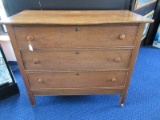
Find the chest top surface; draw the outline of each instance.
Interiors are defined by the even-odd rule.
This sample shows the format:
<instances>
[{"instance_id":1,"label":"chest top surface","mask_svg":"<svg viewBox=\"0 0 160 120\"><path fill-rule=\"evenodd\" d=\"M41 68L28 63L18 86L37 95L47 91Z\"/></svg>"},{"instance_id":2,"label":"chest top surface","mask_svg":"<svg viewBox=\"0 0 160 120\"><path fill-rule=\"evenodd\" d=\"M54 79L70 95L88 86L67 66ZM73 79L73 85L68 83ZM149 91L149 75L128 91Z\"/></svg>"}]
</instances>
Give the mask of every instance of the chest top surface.
<instances>
[{"instance_id":1,"label":"chest top surface","mask_svg":"<svg viewBox=\"0 0 160 120\"><path fill-rule=\"evenodd\" d=\"M17 25L24 24L37 24L42 25L40 24L53 25L86 25L99 24L118 23L149 23L153 22L153 20L134 13L130 11L126 10L46 10L42 11L38 10L26 10L5 19L0 22L2 24L13 24Z\"/></svg>"}]
</instances>

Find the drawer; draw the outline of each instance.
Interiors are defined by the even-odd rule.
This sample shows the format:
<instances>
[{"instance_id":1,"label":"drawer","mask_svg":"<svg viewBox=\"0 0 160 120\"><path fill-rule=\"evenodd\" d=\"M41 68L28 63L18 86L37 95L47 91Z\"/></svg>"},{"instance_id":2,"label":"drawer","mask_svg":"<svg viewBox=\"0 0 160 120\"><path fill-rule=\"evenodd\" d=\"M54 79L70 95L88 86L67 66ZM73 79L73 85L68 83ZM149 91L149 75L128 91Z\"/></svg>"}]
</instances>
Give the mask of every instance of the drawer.
<instances>
[{"instance_id":1,"label":"drawer","mask_svg":"<svg viewBox=\"0 0 160 120\"><path fill-rule=\"evenodd\" d=\"M124 86L127 72L123 71L119 71L117 72L41 72L27 73L27 77L28 77L31 88L31 89L35 89L52 88L77 88L100 87L117 87Z\"/></svg>"},{"instance_id":2,"label":"drawer","mask_svg":"<svg viewBox=\"0 0 160 120\"><path fill-rule=\"evenodd\" d=\"M106 50L100 49L102 50L64 50L44 51L36 51L32 52L28 51L21 51L21 53L23 61L24 66L26 70L46 70L61 71L65 71L72 70L70 71L79 70L106 70L123 69L127 69L129 65L129 63L131 56L132 50L118 50L120 49L115 50L111 49L112 50Z\"/></svg>"},{"instance_id":3,"label":"drawer","mask_svg":"<svg viewBox=\"0 0 160 120\"><path fill-rule=\"evenodd\" d=\"M114 26L109 26L105 25L101 26L102 25L97 26L96 25L92 26L63 26L43 27L14 27L15 33L16 38L18 43L18 47L22 49L28 49L29 40L32 45L34 49L40 49L61 48L91 48L96 47L94 48L100 47L121 46L133 46L134 44L135 38L137 34L137 26L124 26L126 25L120 26L122 25Z\"/></svg>"}]
</instances>

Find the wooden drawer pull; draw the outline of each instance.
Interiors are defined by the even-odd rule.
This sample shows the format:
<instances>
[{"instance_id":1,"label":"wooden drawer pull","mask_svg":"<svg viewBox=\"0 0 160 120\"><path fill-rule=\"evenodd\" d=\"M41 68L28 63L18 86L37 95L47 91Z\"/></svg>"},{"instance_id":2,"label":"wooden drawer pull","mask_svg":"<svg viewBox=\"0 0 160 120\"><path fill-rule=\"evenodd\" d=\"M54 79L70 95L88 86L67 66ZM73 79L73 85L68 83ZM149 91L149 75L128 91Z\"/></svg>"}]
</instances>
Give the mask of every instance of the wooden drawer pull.
<instances>
[{"instance_id":1,"label":"wooden drawer pull","mask_svg":"<svg viewBox=\"0 0 160 120\"><path fill-rule=\"evenodd\" d=\"M123 40L127 37L123 34L121 34L121 36L120 34L118 38L121 40Z\"/></svg>"},{"instance_id":2,"label":"wooden drawer pull","mask_svg":"<svg viewBox=\"0 0 160 120\"><path fill-rule=\"evenodd\" d=\"M38 79L38 83L43 83L43 80L42 79Z\"/></svg>"},{"instance_id":3,"label":"wooden drawer pull","mask_svg":"<svg viewBox=\"0 0 160 120\"><path fill-rule=\"evenodd\" d=\"M40 63L39 62L39 60L37 59L33 59L33 63L36 64Z\"/></svg>"},{"instance_id":4,"label":"wooden drawer pull","mask_svg":"<svg viewBox=\"0 0 160 120\"><path fill-rule=\"evenodd\" d=\"M114 82L118 80L114 77L111 79L113 83Z\"/></svg>"},{"instance_id":5,"label":"wooden drawer pull","mask_svg":"<svg viewBox=\"0 0 160 120\"><path fill-rule=\"evenodd\" d=\"M120 57L116 57L115 60L117 62L121 62L121 58Z\"/></svg>"},{"instance_id":6,"label":"wooden drawer pull","mask_svg":"<svg viewBox=\"0 0 160 120\"><path fill-rule=\"evenodd\" d=\"M29 41L33 41L34 37L32 36L27 36L27 40Z\"/></svg>"}]
</instances>

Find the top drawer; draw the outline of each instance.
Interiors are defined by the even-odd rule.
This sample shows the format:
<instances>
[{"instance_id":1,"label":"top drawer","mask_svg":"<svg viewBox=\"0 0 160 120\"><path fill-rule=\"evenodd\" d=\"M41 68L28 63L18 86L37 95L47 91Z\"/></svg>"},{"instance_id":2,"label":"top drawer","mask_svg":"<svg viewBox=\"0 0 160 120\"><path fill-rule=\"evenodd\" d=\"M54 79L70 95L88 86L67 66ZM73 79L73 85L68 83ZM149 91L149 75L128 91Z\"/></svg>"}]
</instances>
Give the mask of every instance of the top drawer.
<instances>
[{"instance_id":1,"label":"top drawer","mask_svg":"<svg viewBox=\"0 0 160 120\"><path fill-rule=\"evenodd\" d=\"M96 25L92 26L62 26L42 27L14 27L16 38L18 43L18 47L24 49L28 49L29 40L32 45L34 50L35 49L41 49L60 48L91 48L95 48L113 46L117 47L118 46L133 46L137 32L137 30L138 26L129 26L119 25L115 26L107 25Z\"/></svg>"}]
</instances>

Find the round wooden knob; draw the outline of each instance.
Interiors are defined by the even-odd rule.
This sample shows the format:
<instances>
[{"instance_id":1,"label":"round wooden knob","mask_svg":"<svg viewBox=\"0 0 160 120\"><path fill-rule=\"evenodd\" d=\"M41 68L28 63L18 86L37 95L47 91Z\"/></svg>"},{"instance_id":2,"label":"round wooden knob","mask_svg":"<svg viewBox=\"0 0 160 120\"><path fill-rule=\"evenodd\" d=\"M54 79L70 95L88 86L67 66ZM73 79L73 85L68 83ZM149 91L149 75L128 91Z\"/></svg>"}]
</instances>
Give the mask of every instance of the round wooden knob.
<instances>
[{"instance_id":1,"label":"round wooden knob","mask_svg":"<svg viewBox=\"0 0 160 120\"><path fill-rule=\"evenodd\" d=\"M43 83L43 80L42 79L38 79L38 83Z\"/></svg>"},{"instance_id":2,"label":"round wooden knob","mask_svg":"<svg viewBox=\"0 0 160 120\"><path fill-rule=\"evenodd\" d=\"M127 37L123 34L121 34L121 36L120 34L118 38L121 40L123 40Z\"/></svg>"},{"instance_id":3,"label":"round wooden knob","mask_svg":"<svg viewBox=\"0 0 160 120\"><path fill-rule=\"evenodd\" d=\"M121 58L120 57L116 57L115 60L117 62L121 62Z\"/></svg>"},{"instance_id":4,"label":"round wooden knob","mask_svg":"<svg viewBox=\"0 0 160 120\"><path fill-rule=\"evenodd\" d=\"M33 41L34 37L33 39L33 36L27 36L27 40L29 41Z\"/></svg>"},{"instance_id":5,"label":"round wooden knob","mask_svg":"<svg viewBox=\"0 0 160 120\"><path fill-rule=\"evenodd\" d=\"M113 83L114 82L118 80L114 77L111 79Z\"/></svg>"},{"instance_id":6,"label":"round wooden knob","mask_svg":"<svg viewBox=\"0 0 160 120\"><path fill-rule=\"evenodd\" d=\"M37 59L33 59L33 63L35 64L39 63L39 60Z\"/></svg>"}]
</instances>

